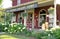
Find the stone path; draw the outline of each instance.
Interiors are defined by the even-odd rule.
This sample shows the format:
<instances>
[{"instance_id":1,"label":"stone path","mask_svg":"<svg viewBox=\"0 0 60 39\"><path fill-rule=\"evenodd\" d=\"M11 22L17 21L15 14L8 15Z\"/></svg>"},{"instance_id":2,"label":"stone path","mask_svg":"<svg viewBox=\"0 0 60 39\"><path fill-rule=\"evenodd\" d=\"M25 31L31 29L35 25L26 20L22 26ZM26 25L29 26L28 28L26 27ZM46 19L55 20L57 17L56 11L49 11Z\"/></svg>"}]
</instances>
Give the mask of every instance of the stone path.
<instances>
[{"instance_id":1,"label":"stone path","mask_svg":"<svg viewBox=\"0 0 60 39\"><path fill-rule=\"evenodd\" d=\"M5 32L0 32L0 34L5 34Z\"/></svg>"}]
</instances>

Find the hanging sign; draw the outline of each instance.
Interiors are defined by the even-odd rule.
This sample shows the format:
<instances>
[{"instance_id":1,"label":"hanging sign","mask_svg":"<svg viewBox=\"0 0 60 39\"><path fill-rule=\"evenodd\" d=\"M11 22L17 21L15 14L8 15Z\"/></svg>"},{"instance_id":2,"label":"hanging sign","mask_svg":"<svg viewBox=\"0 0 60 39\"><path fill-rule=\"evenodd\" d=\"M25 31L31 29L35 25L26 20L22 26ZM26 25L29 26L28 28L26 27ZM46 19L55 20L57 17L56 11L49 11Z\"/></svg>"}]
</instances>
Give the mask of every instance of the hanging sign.
<instances>
[{"instance_id":1,"label":"hanging sign","mask_svg":"<svg viewBox=\"0 0 60 39\"><path fill-rule=\"evenodd\" d=\"M36 2L35 4L27 5L26 8L27 9L35 8L39 6L38 5Z\"/></svg>"}]
</instances>

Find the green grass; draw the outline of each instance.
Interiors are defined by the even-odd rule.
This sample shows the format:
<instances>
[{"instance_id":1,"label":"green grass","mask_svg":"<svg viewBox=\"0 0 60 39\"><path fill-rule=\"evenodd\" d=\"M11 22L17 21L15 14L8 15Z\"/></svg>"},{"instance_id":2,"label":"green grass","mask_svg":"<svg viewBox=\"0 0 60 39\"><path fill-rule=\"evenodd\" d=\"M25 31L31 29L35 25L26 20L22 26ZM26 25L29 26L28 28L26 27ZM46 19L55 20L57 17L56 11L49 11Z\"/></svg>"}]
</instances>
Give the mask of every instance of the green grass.
<instances>
[{"instance_id":1,"label":"green grass","mask_svg":"<svg viewBox=\"0 0 60 39\"><path fill-rule=\"evenodd\" d=\"M21 35L20 35L8 34L0 34L0 39L35 39L27 36Z\"/></svg>"}]
</instances>

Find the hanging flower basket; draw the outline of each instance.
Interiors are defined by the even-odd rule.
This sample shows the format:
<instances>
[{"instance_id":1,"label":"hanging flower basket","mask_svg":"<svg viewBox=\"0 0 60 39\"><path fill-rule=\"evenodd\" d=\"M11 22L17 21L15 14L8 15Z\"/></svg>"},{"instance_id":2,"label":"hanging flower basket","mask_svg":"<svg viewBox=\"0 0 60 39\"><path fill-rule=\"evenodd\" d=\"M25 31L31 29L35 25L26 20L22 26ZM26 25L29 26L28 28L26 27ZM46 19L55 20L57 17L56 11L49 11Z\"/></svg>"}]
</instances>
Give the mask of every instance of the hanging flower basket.
<instances>
[{"instance_id":1,"label":"hanging flower basket","mask_svg":"<svg viewBox=\"0 0 60 39\"><path fill-rule=\"evenodd\" d=\"M48 10L49 14L54 14L54 8L52 7L51 6Z\"/></svg>"}]
</instances>

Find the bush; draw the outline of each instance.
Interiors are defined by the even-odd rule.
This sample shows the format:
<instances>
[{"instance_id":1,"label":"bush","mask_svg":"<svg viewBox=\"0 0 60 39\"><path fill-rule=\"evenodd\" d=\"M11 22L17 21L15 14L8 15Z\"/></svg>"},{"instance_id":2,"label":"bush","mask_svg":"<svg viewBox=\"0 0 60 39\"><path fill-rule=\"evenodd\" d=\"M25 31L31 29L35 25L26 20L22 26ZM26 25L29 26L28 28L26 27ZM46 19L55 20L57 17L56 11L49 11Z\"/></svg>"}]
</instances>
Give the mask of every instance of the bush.
<instances>
[{"instance_id":1,"label":"bush","mask_svg":"<svg viewBox=\"0 0 60 39\"><path fill-rule=\"evenodd\" d=\"M38 39L60 39L60 28L54 28L56 29L52 29L47 31L39 32L35 33L34 37L36 37Z\"/></svg>"},{"instance_id":2,"label":"bush","mask_svg":"<svg viewBox=\"0 0 60 39\"><path fill-rule=\"evenodd\" d=\"M31 36L32 31L28 30L27 30L26 26L22 25L24 24L17 23L7 24L9 23L3 24L5 23L0 23L0 31L2 32L6 32L12 34L23 34L27 36Z\"/></svg>"},{"instance_id":3,"label":"bush","mask_svg":"<svg viewBox=\"0 0 60 39\"><path fill-rule=\"evenodd\" d=\"M32 35L38 39L57 39L55 35L56 34L54 30L50 31L51 30L46 31L40 31L35 33L34 31Z\"/></svg>"},{"instance_id":4,"label":"bush","mask_svg":"<svg viewBox=\"0 0 60 39\"><path fill-rule=\"evenodd\" d=\"M0 22L0 32L4 31L3 30L2 24Z\"/></svg>"},{"instance_id":5,"label":"bush","mask_svg":"<svg viewBox=\"0 0 60 39\"><path fill-rule=\"evenodd\" d=\"M26 26L23 25L19 23L15 23L9 24L4 24L0 23L0 32L7 32L13 34L22 34L28 36L32 36L37 38L38 39L60 39L60 28L53 28L47 31L43 31L35 32L31 30L27 30Z\"/></svg>"},{"instance_id":6,"label":"bush","mask_svg":"<svg viewBox=\"0 0 60 39\"><path fill-rule=\"evenodd\" d=\"M52 35L53 33L53 37L54 35L56 39L60 39L60 28L55 28L57 29L51 31L53 32Z\"/></svg>"},{"instance_id":7,"label":"bush","mask_svg":"<svg viewBox=\"0 0 60 39\"><path fill-rule=\"evenodd\" d=\"M41 32L36 33L35 37L38 39L40 39L44 38L44 39L48 36L47 32L43 31Z\"/></svg>"},{"instance_id":8,"label":"bush","mask_svg":"<svg viewBox=\"0 0 60 39\"><path fill-rule=\"evenodd\" d=\"M8 30L7 28L9 27L9 24L0 23L0 32L4 32Z\"/></svg>"},{"instance_id":9,"label":"bush","mask_svg":"<svg viewBox=\"0 0 60 39\"><path fill-rule=\"evenodd\" d=\"M8 32L11 33L23 33L21 32L26 31L26 27L23 25L19 23L20 24L16 23L12 23L14 24L10 24L8 28Z\"/></svg>"}]
</instances>

